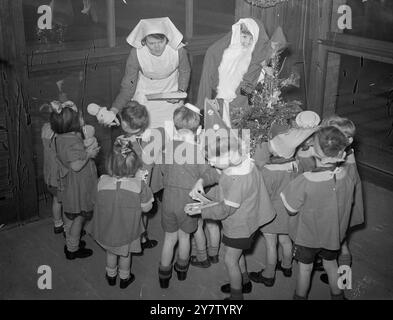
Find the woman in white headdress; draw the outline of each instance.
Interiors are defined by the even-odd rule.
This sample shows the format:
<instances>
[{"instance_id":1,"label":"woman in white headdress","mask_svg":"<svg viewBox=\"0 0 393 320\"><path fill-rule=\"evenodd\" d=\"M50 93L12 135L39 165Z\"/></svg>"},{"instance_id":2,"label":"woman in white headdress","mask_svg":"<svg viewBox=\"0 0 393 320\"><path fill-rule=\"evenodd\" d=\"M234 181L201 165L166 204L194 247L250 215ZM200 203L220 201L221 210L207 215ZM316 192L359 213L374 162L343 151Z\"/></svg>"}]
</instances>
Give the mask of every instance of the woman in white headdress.
<instances>
[{"instance_id":1,"label":"woman in white headdress","mask_svg":"<svg viewBox=\"0 0 393 320\"><path fill-rule=\"evenodd\" d=\"M150 128L154 128L165 127L165 121L173 122L173 112L179 105L180 100L170 100L148 101L146 95L151 94L181 91L185 92L189 84L191 70L186 51L182 42L183 36L168 17L162 18L142 19L129 35L126 41L134 48L132 48L126 64L125 74L122 80L120 91L113 103L111 110L116 113L125 107L126 103L131 100L135 100L146 106L149 112L150 120Z\"/></svg>"}]
</instances>

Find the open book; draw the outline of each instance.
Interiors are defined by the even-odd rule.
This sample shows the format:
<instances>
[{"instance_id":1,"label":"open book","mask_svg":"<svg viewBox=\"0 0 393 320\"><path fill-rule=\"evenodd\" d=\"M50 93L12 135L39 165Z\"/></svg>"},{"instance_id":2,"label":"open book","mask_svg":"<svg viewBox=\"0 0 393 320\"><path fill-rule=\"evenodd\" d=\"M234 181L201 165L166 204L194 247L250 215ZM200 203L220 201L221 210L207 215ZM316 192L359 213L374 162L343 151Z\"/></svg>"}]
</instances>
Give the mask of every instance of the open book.
<instances>
[{"instance_id":1,"label":"open book","mask_svg":"<svg viewBox=\"0 0 393 320\"><path fill-rule=\"evenodd\" d=\"M185 206L185 212L189 214L192 214L192 212L201 210L218 205L219 203L216 201L210 199L200 193L197 194L197 199L195 199L199 202L190 203Z\"/></svg>"},{"instance_id":2,"label":"open book","mask_svg":"<svg viewBox=\"0 0 393 320\"><path fill-rule=\"evenodd\" d=\"M154 94L147 94L146 97L149 100L160 100L179 99L184 99L187 97L187 93L185 92L178 91L174 91L172 92L166 92Z\"/></svg>"}]
</instances>

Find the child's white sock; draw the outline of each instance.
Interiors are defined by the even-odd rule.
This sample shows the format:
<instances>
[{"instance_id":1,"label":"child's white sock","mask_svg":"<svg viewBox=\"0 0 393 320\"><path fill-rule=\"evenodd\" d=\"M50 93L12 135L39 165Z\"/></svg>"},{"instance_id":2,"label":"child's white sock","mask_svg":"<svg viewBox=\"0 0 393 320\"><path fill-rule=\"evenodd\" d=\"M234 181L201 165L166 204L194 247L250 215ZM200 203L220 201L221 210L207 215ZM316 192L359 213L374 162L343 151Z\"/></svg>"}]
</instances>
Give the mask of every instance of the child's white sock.
<instances>
[{"instance_id":1,"label":"child's white sock","mask_svg":"<svg viewBox=\"0 0 393 320\"><path fill-rule=\"evenodd\" d=\"M116 267L114 268L106 267L106 272L108 276L114 278L112 277L116 277L118 272L118 268Z\"/></svg>"},{"instance_id":2,"label":"child's white sock","mask_svg":"<svg viewBox=\"0 0 393 320\"><path fill-rule=\"evenodd\" d=\"M120 279L127 280L130 276L130 269L126 270L119 269L119 275Z\"/></svg>"}]
</instances>

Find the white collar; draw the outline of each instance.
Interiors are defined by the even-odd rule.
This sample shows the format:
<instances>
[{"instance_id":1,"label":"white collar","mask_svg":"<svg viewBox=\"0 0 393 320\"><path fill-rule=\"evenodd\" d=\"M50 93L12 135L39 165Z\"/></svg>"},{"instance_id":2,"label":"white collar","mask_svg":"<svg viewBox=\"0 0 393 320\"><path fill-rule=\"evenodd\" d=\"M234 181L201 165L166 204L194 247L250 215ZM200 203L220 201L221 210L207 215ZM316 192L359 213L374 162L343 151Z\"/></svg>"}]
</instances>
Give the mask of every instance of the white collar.
<instances>
[{"instance_id":1,"label":"white collar","mask_svg":"<svg viewBox=\"0 0 393 320\"><path fill-rule=\"evenodd\" d=\"M238 175L245 175L249 174L252 170L254 166L253 160L250 158L246 158L241 164L235 167L230 167L224 170L223 169L223 173L229 176Z\"/></svg>"}]
</instances>

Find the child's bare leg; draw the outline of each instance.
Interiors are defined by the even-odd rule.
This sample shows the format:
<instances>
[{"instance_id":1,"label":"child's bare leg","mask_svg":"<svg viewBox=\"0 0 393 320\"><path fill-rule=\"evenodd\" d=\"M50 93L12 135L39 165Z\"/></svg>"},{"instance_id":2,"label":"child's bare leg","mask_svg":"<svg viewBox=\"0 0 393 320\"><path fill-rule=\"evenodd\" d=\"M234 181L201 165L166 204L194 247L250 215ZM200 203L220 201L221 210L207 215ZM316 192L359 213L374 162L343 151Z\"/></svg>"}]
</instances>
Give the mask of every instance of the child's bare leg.
<instances>
[{"instance_id":1,"label":"child's bare leg","mask_svg":"<svg viewBox=\"0 0 393 320\"><path fill-rule=\"evenodd\" d=\"M57 197L55 196L53 196L52 203L52 212L54 224L55 229L60 227L63 226L62 211L62 204L59 202Z\"/></svg>"},{"instance_id":2,"label":"child's bare leg","mask_svg":"<svg viewBox=\"0 0 393 320\"><path fill-rule=\"evenodd\" d=\"M275 234L263 233L266 241L266 256L267 260L266 262L266 266L262 273L263 277L268 278L270 279L275 277L275 273L277 261L277 235Z\"/></svg>"},{"instance_id":3,"label":"child's bare leg","mask_svg":"<svg viewBox=\"0 0 393 320\"><path fill-rule=\"evenodd\" d=\"M313 267L313 263L309 264L306 264L299 262L299 270L297 280L296 290L296 294L298 297L307 298L308 292L309 291L311 275Z\"/></svg>"},{"instance_id":4,"label":"child's bare leg","mask_svg":"<svg viewBox=\"0 0 393 320\"><path fill-rule=\"evenodd\" d=\"M224 259L226 268L230 279L231 293L231 299L238 300L243 299L242 288L242 275L239 261L243 251L239 249L228 247L227 246Z\"/></svg>"},{"instance_id":5,"label":"child's bare leg","mask_svg":"<svg viewBox=\"0 0 393 320\"><path fill-rule=\"evenodd\" d=\"M217 222L209 220L207 220L206 223L206 227L209 233L210 244L209 245L208 250L208 254L211 258L212 257L218 256L219 248L219 246L221 238L219 226Z\"/></svg>"},{"instance_id":6,"label":"child's bare leg","mask_svg":"<svg viewBox=\"0 0 393 320\"><path fill-rule=\"evenodd\" d=\"M347 240L344 240L343 244L342 242L341 250L340 254L338 258L338 263L341 267L341 265L346 265L351 266L352 264L352 258L350 250L348 246L348 244Z\"/></svg>"},{"instance_id":7,"label":"child's bare leg","mask_svg":"<svg viewBox=\"0 0 393 320\"><path fill-rule=\"evenodd\" d=\"M200 262L205 261L207 260L206 243L206 237L203 228L204 222L201 218L198 221L198 227L195 233L194 232L194 237L196 245L196 256L198 261Z\"/></svg>"},{"instance_id":8,"label":"child's bare leg","mask_svg":"<svg viewBox=\"0 0 393 320\"><path fill-rule=\"evenodd\" d=\"M285 234L281 234L277 237L279 238L279 242L282 248L283 252L283 259L281 265L284 268L288 269L292 268L292 242L289 236Z\"/></svg>"},{"instance_id":9,"label":"child's bare leg","mask_svg":"<svg viewBox=\"0 0 393 320\"><path fill-rule=\"evenodd\" d=\"M336 260L332 260L330 261L323 259L323 265L326 272L328 276L329 284L331 291L332 295L339 295L343 292L339 289L338 284L338 280L339 276L338 271L338 265Z\"/></svg>"},{"instance_id":10,"label":"child's bare leg","mask_svg":"<svg viewBox=\"0 0 393 320\"><path fill-rule=\"evenodd\" d=\"M174 248L178 240L178 232L174 232L172 233L166 232L161 256L161 266L167 267L171 265L173 257L174 252Z\"/></svg>"},{"instance_id":11,"label":"child's bare leg","mask_svg":"<svg viewBox=\"0 0 393 320\"><path fill-rule=\"evenodd\" d=\"M251 282L250 281L248 274L246 260L244 254L242 254L239 260L239 265L242 277L242 284L243 286Z\"/></svg>"},{"instance_id":12,"label":"child's bare leg","mask_svg":"<svg viewBox=\"0 0 393 320\"><path fill-rule=\"evenodd\" d=\"M106 272L109 277L113 278L117 276L118 270L118 256L108 251L106 251L107 255L106 256Z\"/></svg>"},{"instance_id":13,"label":"child's bare leg","mask_svg":"<svg viewBox=\"0 0 393 320\"><path fill-rule=\"evenodd\" d=\"M175 264L174 269L175 269L177 273L178 279L182 281L186 279L186 277L189 265L190 245L190 234L185 232L179 229L178 234L179 244L178 253L178 257Z\"/></svg>"}]
</instances>

